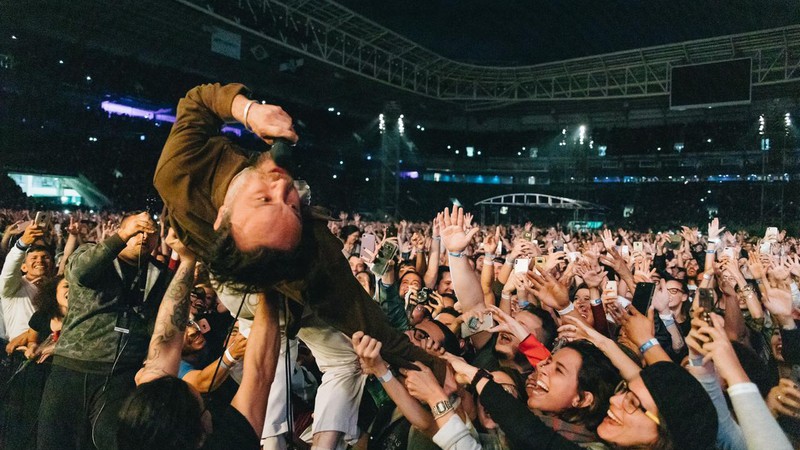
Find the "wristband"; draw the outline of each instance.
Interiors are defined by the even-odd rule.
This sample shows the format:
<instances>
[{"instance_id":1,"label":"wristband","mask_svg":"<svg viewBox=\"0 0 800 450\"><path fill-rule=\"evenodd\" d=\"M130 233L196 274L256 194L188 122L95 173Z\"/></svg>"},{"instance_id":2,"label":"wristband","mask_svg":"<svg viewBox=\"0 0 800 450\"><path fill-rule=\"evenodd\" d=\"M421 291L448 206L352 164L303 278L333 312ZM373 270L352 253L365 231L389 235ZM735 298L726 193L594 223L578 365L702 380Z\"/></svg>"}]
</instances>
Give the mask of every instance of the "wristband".
<instances>
[{"instance_id":1,"label":"wristband","mask_svg":"<svg viewBox=\"0 0 800 450\"><path fill-rule=\"evenodd\" d=\"M706 274L703 275L703 279L705 280L709 280L712 279L712 275L706 273Z\"/></svg>"},{"instance_id":2,"label":"wristband","mask_svg":"<svg viewBox=\"0 0 800 450\"><path fill-rule=\"evenodd\" d=\"M672 314L670 313L663 315L659 314L659 317L665 326L666 327L668 327L675 324L675 320Z\"/></svg>"},{"instance_id":3,"label":"wristband","mask_svg":"<svg viewBox=\"0 0 800 450\"><path fill-rule=\"evenodd\" d=\"M439 236L435 236L437 237L433 237L432 240L435 241L440 241L441 239L441 237Z\"/></svg>"},{"instance_id":4,"label":"wristband","mask_svg":"<svg viewBox=\"0 0 800 450\"><path fill-rule=\"evenodd\" d=\"M224 355L232 362L231 366L235 365L239 360L233 357L232 356L229 351L229 348L226 348Z\"/></svg>"},{"instance_id":5,"label":"wristband","mask_svg":"<svg viewBox=\"0 0 800 450\"><path fill-rule=\"evenodd\" d=\"M250 109L253 104L258 103L256 100L250 100L246 105L244 108L243 117L243 123L245 127L248 131L252 132L252 130L248 124L247 120Z\"/></svg>"},{"instance_id":6,"label":"wristband","mask_svg":"<svg viewBox=\"0 0 800 450\"><path fill-rule=\"evenodd\" d=\"M701 367L705 364L703 364L703 359L702 355L697 357L690 357L688 361L689 365L689 366L696 367Z\"/></svg>"},{"instance_id":7,"label":"wristband","mask_svg":"<svg viewBox=\"0 0 800 450\"><path fill-rule=\"evenodd\" d=\"M653 347L660 344L656 338L651 338L639 347L639 350L642 355L647 351Z\"/></svg>"},{"instance_id":8,"label":"wristband","mask_svg":"<svg viewBox=\"0 0 800 450\"><path fill-rule=\"evenodd\" d=\"M382 384L384 384L392 380L394 377L391 371L392 370L387 369L387 371L384 375L380 376L376 376L376 378L378 378Z\"/></svg>"},{"instance_id":9,"label":"wristband","mask_svg":"<svg viewBox=\"0 0 800 450\"><path fill-rule=\"evenodd\" d=\"M570 303L568 306L563 309L559 310L557 310L557 313L560 315L558 316L563 316L572 312L575 308L573 303Z\"/></svg>"},{"instance_id":10,"label":"wristband","mask_svg":"<svg viewBox=\"0 0 800 450\"><path fill-rule=\"evenodd\" d=\"M229 365L225 363L224 358L220 358L220 365L224 367L225 369L230 370L232 366L229 366Z\"/></svg>"},{"instance_id":11,"label":"wristband","mask_svg":"<svg viewBox=\"0 0 800 450\"><path fill-rule=\"evenodd\" d=\"M448 252L448 254L450 257L461 258L463 255L463 253L461 252Z\"/></svg>"},{"instance_id":12,"label":"wristband","mask_svg":"<svg viewBox=\"0 0 800 450\"><path fill-rule=\"evenodd\" d=\"M29 249L31 245L27 245L23 243L22 242L21 240L17 240L15 244L16 247L20 250L24 252L25 252Z\"/></svg>"},{"instance_id":13,"label":"wristband","mask_svg":"<svg viewBox=\"0 0 800 450\"><path fill-rule=\"evenodd\" d=\"M497 256L495 254L491 253L485 253L484 256L487 260L495 260L493 259Z\"/></svg>"},{"instance_id":14,"label":"wristband","mask_svg":"<svg viewBox=\"0 0 800 450\"><path fill-rule=\"evenodd\" d=\"M707 248L706 253L707 254L715 254L716 252L716 250L708 250Z\"/></svg>"},{"instance_id":15,"label":"wristband","mask_svg":"<svg viewBox=\"0 0 800 450\"><path fill-rule=\"evenodd\" d=\"M511 298L511 293L501 292L501 299L510 300Z\"/></svg>"}]
</instances>

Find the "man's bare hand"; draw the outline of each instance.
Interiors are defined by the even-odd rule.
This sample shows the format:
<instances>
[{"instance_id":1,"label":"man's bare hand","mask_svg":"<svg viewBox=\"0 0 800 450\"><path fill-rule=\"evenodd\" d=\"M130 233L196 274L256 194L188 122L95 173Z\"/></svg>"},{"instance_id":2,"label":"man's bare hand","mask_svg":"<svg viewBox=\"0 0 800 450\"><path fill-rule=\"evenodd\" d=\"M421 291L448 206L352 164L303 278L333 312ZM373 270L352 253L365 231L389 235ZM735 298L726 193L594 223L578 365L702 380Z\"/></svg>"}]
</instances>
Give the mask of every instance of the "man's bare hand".
<instances>
[{"instance_id":1,"label":"man's bare hand","mask_svg":"<svg viewBox=\"0 0 800 450\"><path fill-rule=\"evenodd\" d=\"M154 223L147 212L143 212L136 215L126 217L120 225L118 232L117 232L121 239L126 242L135 236L141 233L151 234L156 232L155 224Z\"/></svg>"},{"instance_id":2,"label":"man's bare hand","mask_svg":"<svg viewBox=\"0 0 800 450\"><path fill-rule=\"evenodd\" d=\"M297 143L298 137L294 130L291 116L278 106L256 102L251 104L246 117L244 117L244 110L246 106L250 101L245 97L241 95L237 95L232 106L232 114L255 134L267 143L271 145L275 140L280 138L285 139L293 143Z\"/></svg>"}]
</instances>

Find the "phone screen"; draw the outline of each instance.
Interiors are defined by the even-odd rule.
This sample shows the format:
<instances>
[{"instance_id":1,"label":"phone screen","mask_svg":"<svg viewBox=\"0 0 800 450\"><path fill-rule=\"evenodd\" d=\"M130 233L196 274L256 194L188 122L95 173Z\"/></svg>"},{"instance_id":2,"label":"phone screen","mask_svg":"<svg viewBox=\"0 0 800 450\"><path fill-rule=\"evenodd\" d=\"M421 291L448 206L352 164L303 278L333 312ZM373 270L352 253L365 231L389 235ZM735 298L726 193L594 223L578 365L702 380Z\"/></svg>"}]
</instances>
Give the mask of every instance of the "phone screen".
<instances>
[{"instance_id":1,"label":"phone screen","mask_svg":"<svg viewBox=\"0 0 800 450\"><path fill-rule=\"evenodd\" d=\"M385 241L381 247L374 261L372 271L381 277L386 272L388 263L396 255L398 248L394 242L390 241Z\"/></svg>"},{"instance_id":2,"label":"phone screen","mask_svg":"<svg viewBox=\"0 0 800 450\"><path fill-rule=\"evenodd\" d=\"M703 308L704 310L702 317L709 325L713 325L710 318L710 313L713 312L715 307L713 295L710 289L706 288L697 288L698 296L698 306Z\"/></svg>"},{"instance_id":3,"label":"phone screen","mask_svg":"<svg viewBox=\"0 0 800 450\"><path fill-rule=\"evenodd\" d=\"M641 314L646 315L649 308L655 287L655 283L641 282L636 284L636 288L632 300L633 305Z\"/></svg>"},{"instance_id":4,"label":"phone screen","mask_svg":"<svg viewBox=\"0 0 800 450\"><path fill-rule=\"evenodd\" d=\"M477 333L482 331L486 331L494 327L494 321L490 313L483 316L483 321L481 321L476 317L472 317L466 321L462 323L461 331L462 337L466 338L471 336Z\"/></svg>"}]
</instances>

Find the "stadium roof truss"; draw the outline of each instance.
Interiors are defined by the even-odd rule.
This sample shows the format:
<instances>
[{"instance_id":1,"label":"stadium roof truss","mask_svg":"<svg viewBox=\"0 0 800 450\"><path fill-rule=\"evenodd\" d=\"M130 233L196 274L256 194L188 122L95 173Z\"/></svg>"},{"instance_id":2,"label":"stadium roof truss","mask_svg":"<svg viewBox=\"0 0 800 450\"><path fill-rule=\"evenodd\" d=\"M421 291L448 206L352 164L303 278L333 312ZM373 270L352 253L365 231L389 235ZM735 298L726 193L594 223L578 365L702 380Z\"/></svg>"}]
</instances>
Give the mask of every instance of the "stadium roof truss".
<instances>
[{"instance_id":1,"label":"stadium roof truss","mask_svg":"<svg viewBox=\"0 0 800 450\"><path fill-rule=\"evenodd\" d=\"M239 8L242 15L225 17L214 12L213 4L202 0L175 0L246 32L298 53L393 87L440 100L467 103L468 109L484 109L527 101L557 101L648 97L670 94L671 66L701 63L748 57L753 61L752 86L761 86L800 80L800 25L658 46L528 66L510 67L489 67L458 62L441 56L334 2L326 0L241 0L230 2L222 9ZM245 26L243 22L258 24L253 27Z\"/></svg>"},{"instance_id":2,"label":"stadium roof truss","mask_svg":"<svg viewBox=\"0 0 800 450\"><path fill-rule=\"evenodd\" d=\"M487 198L476 203L474 205L493 206L528 207L531 208L556 209L577 210L605 210L606 208L600 205L585 201L536 193L513 193Z\"/></svg>"}]
</instances>

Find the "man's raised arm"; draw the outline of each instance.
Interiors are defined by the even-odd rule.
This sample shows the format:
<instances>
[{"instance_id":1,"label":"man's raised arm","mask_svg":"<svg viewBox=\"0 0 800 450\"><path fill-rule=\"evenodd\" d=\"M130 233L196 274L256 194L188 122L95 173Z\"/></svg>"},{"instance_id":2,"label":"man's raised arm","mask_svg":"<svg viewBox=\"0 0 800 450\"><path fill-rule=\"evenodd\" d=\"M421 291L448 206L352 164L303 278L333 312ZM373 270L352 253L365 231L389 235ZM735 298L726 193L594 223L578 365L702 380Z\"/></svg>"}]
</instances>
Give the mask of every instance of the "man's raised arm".
<instances>
[{"instance_id":1,"label":"man's raised arm","mask_svg":"<svg viewBox=\"0 0 800 450\"><path fill-rule=\"evenodd\" d=\"M180 257L180 263L175 275L170 283L159 308L154 331L149 345L148 354L143 366L136 375L135 380L138 385L166 376L177 376L181 357L185 329L189 320L190 294L194 278L195 257L177 238L171 229L166 239L171 248L175 250Z\"/></svg>"}]
</instances>

